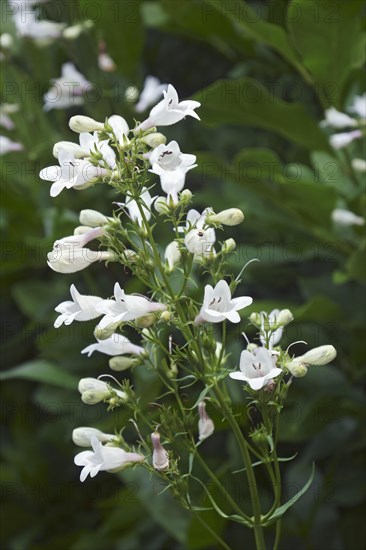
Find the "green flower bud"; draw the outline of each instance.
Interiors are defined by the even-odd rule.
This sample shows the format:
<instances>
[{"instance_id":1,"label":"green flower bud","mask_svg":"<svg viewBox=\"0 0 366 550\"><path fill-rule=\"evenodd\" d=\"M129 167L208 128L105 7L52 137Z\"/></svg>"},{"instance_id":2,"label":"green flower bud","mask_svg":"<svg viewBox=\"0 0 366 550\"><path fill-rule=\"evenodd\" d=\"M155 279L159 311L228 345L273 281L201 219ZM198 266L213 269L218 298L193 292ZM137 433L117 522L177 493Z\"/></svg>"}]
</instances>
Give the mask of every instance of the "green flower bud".
<instances>
[{"instance_id":1,"label":"green flower bud","mask_svg":"<svg viewBox=\"0 0 366 550\"><path fill-rule=\"evenodd\" d=\"M236 208L231 208L220 212L221 213L215 214L208 215L206 219L207 223L210 223L215 225L219 225L221 224L230 226L234 226L240 224L244 219L244 215L242 211Z\"/></svg>"},{"instance_id":2,"label":"green flower bud","mask_svg":"<svg viewBox=\"0 0 366 550\"><path fill-rule=\"evenodd\" d=\"M135 365L137 363L136 359L128 357L120 356L114 356L116 357L112 357L109 361L109 366L112 370L117 371L123 371L128 369Z\"/></svg>"},{"instance_id":3,"label":"green flower bud","mask_svg":"<svg viewBox=\"0 0 366 550\"><path fill-rule=\"evenodd\" d=\"M167 139L162 133L157 132L150 134L146 135L141 138L140 139L141 142L149 146L150 147L155 148L160 145L166 143Z\"/></svg>"},{"instance_id":4,"label":"green flower bud","mask_svg":"<svg viewBox=\"0 0 366 550\"><path fill-rule=\"evenodd\" d=\"M85 116L81 115L77 115L70 118L69 125L70 129L78 133L98 131L104 130L104 124L95 120L90 117Z\"/></svg>"},{"instance_id":5,"label":"green flower bud","mask_svg":"<svg viewBox=\"0 0 366 550\"><path fill-rule=\"evenodd\" d=\"M236 243L234 239L230 238L230 239L225 240L222 245L222 251L225 253L231 252L231 251L235 250L236 247Z\"/></svg>"}]
</instances>

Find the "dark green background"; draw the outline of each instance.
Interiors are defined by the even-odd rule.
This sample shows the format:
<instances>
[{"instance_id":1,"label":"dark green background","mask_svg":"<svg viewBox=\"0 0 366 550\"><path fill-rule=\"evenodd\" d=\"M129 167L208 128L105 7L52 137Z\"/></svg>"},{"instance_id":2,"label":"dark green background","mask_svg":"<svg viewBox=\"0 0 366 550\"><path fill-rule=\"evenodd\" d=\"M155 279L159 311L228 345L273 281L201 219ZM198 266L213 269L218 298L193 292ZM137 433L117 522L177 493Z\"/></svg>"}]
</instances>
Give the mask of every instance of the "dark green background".
<instances>
[{"instance_id":1,"label":"dark green background","mask_svg":"<svg viewBox=\"0 0 366 550\"><path fill-rule=\"evenodd\" d=\"M85 293L107 295L116 280L129 291L143 290L117 265L95 265L81 273L63 276L48 269L45 260L54 240L73 233L80 209L95 208L108 215L115 193L99 186L81 193L65 191L55 199L49 197L49 184L38 179L39 169L54 163L51 146L58 140L77 140L68 127L68 117L81 112L100 120L116 112L132 121L136 113L124 100L124 90L133 83L141 89L145 76L151 74L175 86L181 98L192 96L201 101L201 123L189 119L165 130L169 139L177 139L183 152L197 154L199 166L187 176L187 186L194 192L197 207L213 206L215 210L236 206L244 210L247 221L237 228L229 228L221 239L232 237L240 244L230 266L236 274L251 257L260 259L246 270L243 289L254 298L253 310L289 307L297 317L284 336L284 343L305 339L310 346L333 344L339 353L332 367L313 367L305 378L294 381L283 416L279 454L285 457L298 452L295 461L283 464L285 497L290 497L307 480L312 462L316 463L315 481L305 496L284 516L282 550L302 549L361 550L364 545L364 397L362 386L365 371L364 334L365 278L363 257L365 244L362 228L334 228L330 212L341 205L362 216L365 209L364 178L350 169L350 158L364 156L360 140L337 154L329 148L326 132L318 126L330 104L343 111L355 95L364 93L364 6L361 1L283 0L256 2L221 2L222 12L216 10L214 1L62 1L41 6L46 18L74 23L86 17L95 18L94 28L74 41L61 40L43 49L28 40L17 40L14 53L3 60L2 102L21 103L21 109L13 118L17 126L8 136L25 144L25 152L1 156L2 194L2 368L2 447L3 463L1 474L3 547L14 550L70 548L77 550L105 548L134 550L214 548L214 543L198 522L179 509L166 492L159 496L160 484L138 470L118 476L103 474L80 485L78 470L73 464L72 428L89 424L109 431L126 420L123 412L107 415L103 406L89 407L82 404L76 389L78 379L107 372L106 356L98 354L87 360L79 351L92 341L93 322L54 330L54 306L67 298L71 282ZM51 79L59 76L62 63L71 60L96 87L95 95L88 97L83 109L43 112L42 99ZM236 448L222 428L205 446L208 461L221 469L235 459ZM207 511L206 519L234 549L253 548L252 532L230 525ZM103 73L97 67L97 44L102 38L119 69L113 73ZM139 393L154 399L154 385L140 372L134 381ZM231 351L236 358L243 343L239 332L231 331ZM234 479L231 488L241 502L249 497ZM15 32L6 9L2 11L3 31ZM233 404L243 410L243 397L237 386ZM162 245L171 239L161 232ZM270 490L263 480L264 499Z\"/></svg>"}]
</instances>

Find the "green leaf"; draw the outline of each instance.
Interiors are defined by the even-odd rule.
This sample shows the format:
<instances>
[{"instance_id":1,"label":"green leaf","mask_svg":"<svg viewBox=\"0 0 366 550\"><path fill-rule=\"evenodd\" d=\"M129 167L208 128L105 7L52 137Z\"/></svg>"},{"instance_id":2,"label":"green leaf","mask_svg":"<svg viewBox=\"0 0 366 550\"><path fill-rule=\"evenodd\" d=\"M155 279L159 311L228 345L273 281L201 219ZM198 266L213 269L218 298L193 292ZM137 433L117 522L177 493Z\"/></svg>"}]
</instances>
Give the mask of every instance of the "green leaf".
<instances>
[{"instance_id":1,"label":"green leaf","mask_svg":"<svg viewBox=\"0 0 366 550\"><path fill-rule=\"evenodd\" d=\"M160 28L165 31L183 35L209 43L210 45L229 57L231 57L235 51L248 55L254 55L254 51L249 39L246 38L232 19L212 6L208 6L209 2L204 2L195 0L190 2L182 1L161 0L160 4L143 3L142 14L146 25Z\"/></svg>"},{"instance_id":2,"label":"green leaf","mask_svg":"<svg viewBox=\"0 0 366 550\"><path fill-rule=\"evenodd\" d=\"M301 490L299 491L288 501L275 510L275 511L270 517L264 524L266 526L270 525L283 516L285 512L299 500L309 488L314 478L315 470L315 466L313 462L311 474L307 482Z\"/></svg>"},{"instance_id":3,"label":"green leaf","mask_svg":"<svg viewBox=\"0 0 366 550\"><path fill-rule=\"evenodd\" d=\"M206 0L203 4L203 16L206 16L207 21L216 16L215 11L219 13L223 22L226 20L232 21L234 28L246 37L267 45L274 49L302 73L303 69L295 51L290 42L286 33L280 26L264 21L258 16L258 12L251 7L244 1L230 0L223 2L220 0Z\"/></svg>"},{"instance_id":4,"label":"green leaf","mask_svg":"<svg viewBox=\"0 0 366 550\"><path fill-rule=\"evenodd\" d=\"M302 104L288 103L275 97L273 93L256 80L251 78L243 78L238 80L220 80L197 93L194 98L202 103L200 110L200 116L204 124L215 127L220 125L235 124L258 127L272 131L309 149L329 150L328 140L319 127L317 121L312 118Z\"/></svg>"},{"instance_id":5,"label":"green leaf","mask_svg":"<svg viewBox=\"0 0 366 550\"><path fill-rule=\"evenodd\" d=\"M41 382L58 386L70 389L77 389L78 379L69 373L55 366L51 363L40 359L40 360L31 361L9 370L0 373L0 380L3 381L18 378Z\"/></svg>"},{"instance_id":6,"label":"green leaf","mask_svg":"<svg viewBox=\"0 0 366 550\"><path fill-rule=\"evenodd\" d=\"M362 16L363 2L358 0L331 2L327 0L292 0L288 9L287 18L293 41L303 60L305 66L321 86L321 90L328 105L333 104L340 106L342 89L352 69L362 66L365 60L365 35L362 31Z\"/></svg>"},{"instance_id":7,"label":"green leaf","mask_svg":"<svg viewBox=\"0 0 366 550\"><path fill-rule=\"evenodd\" d=\"M90 18L94 20L96 27L102 31L104 40L106 44L108 52L117 65L119 71L127 78L135 79L137 74L138 64L142 51L144 39L144 34L140 12L140 4L139 0L93 0L92 4L93 10L90 9L90 0L80 0L81 12L90 14Z\"/></svg>"}]
</instances>

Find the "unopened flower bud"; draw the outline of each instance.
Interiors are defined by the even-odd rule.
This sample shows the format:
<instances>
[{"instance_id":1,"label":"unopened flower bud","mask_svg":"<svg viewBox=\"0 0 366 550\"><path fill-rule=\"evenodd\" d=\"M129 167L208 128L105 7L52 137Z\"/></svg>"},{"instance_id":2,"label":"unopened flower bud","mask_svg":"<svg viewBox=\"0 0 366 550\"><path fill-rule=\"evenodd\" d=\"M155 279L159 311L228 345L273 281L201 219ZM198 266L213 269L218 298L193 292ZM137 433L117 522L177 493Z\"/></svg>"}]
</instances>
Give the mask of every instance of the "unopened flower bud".
<instances>
[{"instance_id":1,"label":"unopened flower bud","mask_svg":"<svg viewBox=\"0 0 366 550\"><path fill-rule=\"evenodd\" d=\"M172 316L170 311L165 310L167 311L163 311L160 316L160 319L166 322L168 322L170 321Z\"/></svg>"},{"instance_id":2,"label":"unopened flower bud","mask_svg":"<svg viewBox=\"0 0 366 550\"><path fill-rule=\"evenodd\" d=\"M236 247L236 243L234 239L233 238L229 238L223 242L222 249L223 252L227 253L232 251L235 250Z\"/></svg>"},{"instance_id":3,"label":"unopened flower bud","mask_svg":"<svg viewBox=\"0 0 366 550\"><path fill-rule=\"evenodd\" d=\"M159 471L165 471L169 466L169 459L167 451L163 447L160 442L160 434L156 432L151 434L151 438L153 446L153 455L152 460L154 468Z\"/></svg>"},{"instance_id":4,"label":"unopened flower bud","mask_svg":"<svg viewBox=\"0 0 366 550\"><path fill-rule=\"evenodd\" d=\"M288 309L283 309L285 310L281 310L276 319L276 324L281 325L286 325L293 321L294 318L292 312Z\"/></svg>"},{"instance_id":5,"label":"unopened flower bud","mask_svg":"<svg viewBox=\"0 0 366 550\"><path fill-rule=\"evenodd\" d=\"M117 371L122 371L126 370L130 368L136 364L136 359L135 359L128 357L118 356L114 356L116 357L112 357L109 361L109 366L112 370Z\"/></svg>"},{"instance_id":6,"label":"unopened flower bud","mask_svg":"<svg viewBox=\"0 0 366 550\"><path fill-rule=\"evenodd\" d=\"M74 235L81 235L87 233L93 229L92 227L81 225L82 226L77 226L74 230Z\"/></svg>"},{"instance_id":7,"label":"unopened flower bud","mask_svg":"<svg viewBox=\"0 0 366 550\"><path fill-rule=\"evenodd\" d=\"M87 209L81 211L79 217L80 224L92 227L96 227L104 225L108 223L109 218L95 210Z\"/></svg>"},{"instance_id":8,"label":"unopened flower bud","mask_svg":"<svg viewBox=\"0 0 366 550\"><path fill-rule=\"evenodd\" d=\"M305 364L301 363L293 362L291 362L287 364L288 369L290 372L294 377L304 377L307 373L308 370Z\"/></svg>"},{"instance_id":9,"label":"unopened flower bud","mask_svg":"<svg viewBox=\"0 0 366 550\"><path fill-rule=\"evenodd\" d=\"M160 214L168 213L166 212L169 210L169 206L168 206L166 197L160 196L155 200L154 204L155 210Z\"/></svg>"},{"instance_id":10,"label":"unopened flower bud","mask_svg":"<svg viewBox=\"0 0 366 550\"><path fill-rule=\"evenodd\" d=\"M300 357L295 358L296 363L303 363L306 365L325 365L329 363L336 357L337 353L335 348L331 345L324 345L315 348L307 352Z\"/></svg>"},{"instance_id":11,"label":"unopened flower bud","mask_svg":"<svg viewBox=\"0 0 366 550\"><path fill-rule=\"evenodd\" d=\"M135 325L140 328L147 328L154 324L156 320L156 314L154 313L150 313L148 314L143 316L136 319L135 321Z\"/></svg>"},{"instance_id":12,"label":"unopened flower bud","mask_svg":"<svg viewBox=\"0 0 366 550\"><path fill-rule=\"evenodd\" d=\"M84 403L89 404L94 404L98 403L102 401L110 395L110 391L106 383L100 380L93 378L84 378L79 381L78 389L81 394L81 398Z\"/></svg>"},{"instance_id":13,"label":"unopened flower bud","mask_svg":"<svg viewBox=\"0 0 366 550\"><path fill-rule=\"evenodd\" d=\"M4 49L10 49L12 48L14 44L14 40L11 34L7 33L2 33L0 36L0 46Z\"/></svg>"},{"instance_id":14,"label":"unopened flower bud","mask_svg":"<svg viewBox=\"0 0 366 550\"><path fill-rule=\"evenodd\" d=\"M167 140L166 136L161 133L157 132L150 134L144 136L140 138L140 141L150 147L155 148L161 144L165 144Z\"/></svg>"},{"instance_id":15,"label":"unopened flower bud","mask_svg":"<svg viewBox=\"0 0 366 550\"><path fill-rule=\"evenodd\" d=\"M89 132L100 131L104 130L104 124L95 120L90 117L85 116L81 115L77 115L70 118L69 125L70 129L78 133Z\"/></svg>"},{"instance_id":16,"label":"unopened flower bud","mask_svg":"<svg viewBox=\"0 0 366 550\"><path fill-rule=\"evenodd\" d=\"M120 321L109 324L105 327L101 328L98 324L95 328L94 331L94 335L97 340L105 340L109 338L114 334L120 323Z\"/></svg>"},{"instance_id":17,"label":"unopened flower bud","mask_svg":"<svg viewBox=\"0 0 366 550\"><path fill-rule=\"evenodd\" d=\"M199 419L198 425L199 437L199 441L202 441L207 438L213 434L215 428L214 424L212 420L208 415L206 411L206 405L205 401L201 401L198 405Z\"/></svg>"},{"instance_id":18,"label":"unopened flower bud","mask_svg":"<svg viewBox=\"0 0 366 550\"><path fill-rule=\"evenodd\" d=\"M234 226L240 224L244 219L244 215L242 211L236 208L229 208L231 209L224 210L217 214L212 214L207 216L206 221L207 223L216 224L221 224L230 226Z\"/></svg>"},{"instance_id":19,"label":"unopened flower bud","mask_svg":"<svg viewBox=\"0 0 366 550\"><path fill-rule=\"evenodd\" d=\"M126 102L131 103L132 103L136 102L139 96L139 91L137 87L132 85L128 87L125 92L125 98Z\"/></svg>"},{"instance_id":20,"label":"unopened flower bud","mask_svg":"<svg viewBox=\"0 0 366 550\"><path fill-rule=\"evenodd\" d=\"M54 144L53 150L53 156L57 159L59 158L60 150L64 150L71 153L76 158L81 158L89 156L90 152L88 150L84 149L79 145L75 143L67 141L61 141Z\"/></svg>"},{"instance_id":21,"label":"unopened flower bud","mask_svg":"<svg viewBox=\"0 0 366 550\"><path fill-rule=\"evenodd\" d=\"M167 246L164 255L166 261L168 265L168 272L172 272L174 268L174 266L180 262L181 258L181 253L179 247L178 242L174 240Z\"/></svg>"},{"instance_id":22,"label":"unopened flower bud","mask_svg":"<svg viewBox=\"0 0 366 550\"><path fill-rule=\"evenodd\" d=\"M89 427L80 427L73 430L72 435L72 439L75 444L81 447L91 447L91 439L94 435L101 443L106 443L115 440L116 436L112 434L107 434L98 429Z\"/></svg>"},{"instance_id":23,"label":"unopened flower bud","mask_svg":"<svg viewBox=\"0 0 366 550\"><path fill-rule=\"evenodd\" d=\"M253 343L250 343L248 344L246 349L251 353L253 353L258 347L258 345Z\"/></svg>"},{"instance_id":24,"label":"unopened flower bud","mask_svg":"<svg viewBox=\"0 0 366 550\"><path fill-rule=\"evenodd\" d=\"M253 312L249 317L249 319L253 324L257 326L261 326L262 320L260 314L256 312Z\"/></svg>"},{"instance_id":25,"label":"unopened flower bud","mask_svg":"<svg viewBox=\"0 0 366 550\"><path fill-rule=\"evenodd\" d=\"M183 205L187 205L191 201L193 196L192 192L188 189L184 189L180 194L179 197L180 203L183 203Z\"/></svg>"},{"instance_id":26,"label":"unopened flower bud","mask_svg":"<svg viewBox=\"0 0 366 550\"><path fill-rule=\"evenodd\" d=\"M359 158L354 158L351 163L352 165L352 167L355 171L363 173L366 172L366 160Z\"/></svg>"}]
</instances>

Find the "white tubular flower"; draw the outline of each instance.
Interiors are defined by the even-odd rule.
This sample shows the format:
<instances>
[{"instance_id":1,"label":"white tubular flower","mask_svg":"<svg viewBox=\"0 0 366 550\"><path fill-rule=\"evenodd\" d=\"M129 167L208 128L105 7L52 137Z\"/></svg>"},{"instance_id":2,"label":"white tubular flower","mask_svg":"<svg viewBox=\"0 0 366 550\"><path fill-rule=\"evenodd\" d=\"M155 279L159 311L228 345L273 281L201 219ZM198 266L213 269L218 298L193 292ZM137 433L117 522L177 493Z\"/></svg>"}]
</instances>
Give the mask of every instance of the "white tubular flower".
<instances>
[{"instance_id":1,"label":"white tubular flower","mask_svg":"<svg viewBox=\"0 0 366 550\"><path fill-rule=\"evenodd\" d=\"M359 130L355 130L351 132L340 133L330 136L330 142L331 146L335 149L340 149L345 147L349 145L354 140L362 137L362 132Z\"/></svg>"},{"instance_id":2,"label":"white tubular flower","mask_svg":"<svg viewBox=\"0 0 366 550\"><path fill-rule=\"evenodd\" d=\"M357 215L350 211L345 209L337 208L332 211L332 221L337 224L344 226L348 226L355 225L361 226L365 224L365 219L362 217Z\"/></svg>"},{"instance_id":3,"label":"white tubular flower","mask_svg":"<svg viewBox=\"0 0 366 550\"><path fill-rule=\"evenodd\" d=\"M97 318L101 315L95 308L96 304L102 300L100 297L84 295L79 293L74 285L70 285L70 293L73 301L67 301L63 302L56 307L55 311L60 314L54 322L54 327L59 328L62 324L69 325L74 321L86 321Z\"/></svg>"},{"instance_id":4,"label":"white tubular flower","mask_svg":"<svg viewBox=\"0 0 366 550\"><path fill-rule=\"evenodd\" d=\"M95 350L105 354L110 356L114 356L126 354L130 354L139 355L144 352L144 348L131 343L127 338L120 334L115 333L110 337L106 339L102 340L98 340L97 343L89 345L80 352L83 354L88 354L89 358Z\"/></svg>"},{"instance_id":5,"label":"white tubular flower","mask_svg":"<svg viewBox=\"0 0 366 550\"><path fill-rule=\"evenodd\" d=\"M229 376L233 379L247 382L253 390L258 390L269 383L268 382L282 373L281 369L275 367L276 357L272 356L269 350L262 347L255 349L252 354L248 350L244 350L241 354L240 361L240 371L230 373Z\"/></svg>"},{"instance_id":6,"label":"white tubular flower","mask_svg":"<svg viewBox=\"0 0 366 550\"><path fill-rule=\"evenodd\" d=\"M128 135L130 130L128 125L126 121L122 116L117 115L113 115L108 118L108 124L110 125L117 140L122 147L126 146L129 142Z\"/></svg>"},{"instance_id":7,"label":"white tubular flower","mask_svg":"<svg viewBox=\"0 0 366 550\"><path fill-rule=\"evenodd\" d=\"M236 323L240 323L240 316L238 311L250 305L253 300L251 297L245 297L231 298L231 294L229 286L225 280L220 280L214 288L210 285L206 285L205 288L203 304L199 314L194 321L195 325L205 322L217 323L226 320Z\"/></svg>"},{"instance_id":8,"label":"white tubular flower","mask_svg":"<svg viewBox=\"0 0 366 550\"><path fill-rule=\"evenodd\" d=\"M162 84L158 78L148 75L145 80L143 90L142 90L138 101L135 106L135 110L140 113L146 110L150 106L155 104L160 98L167 87L167 84Z\"/></svg>"},{"instance_id":9,"label":"white tubular flower","mask_svg":"<svg viewBox=\"0 0 366 550\"><path fill-rule=\"evenodd\" d=\"M330 126L337 129L342 129L348 127L352 127L357 126L357 121L353 118L346 114L339 111L335 107L331 107L325 111L325 120L320 123L322 127Z\"/></svg>"},{"instance_id":10,"label":"white tubular flower","mask_svg":"<svg viewBox=\"0 0 366 550\"><path fill-rule=\"evenodd\" d=\"M173 271L175 265L179 263L181 259L181 253L179 247L178 242L174 240L167 246L164 255L164 257L168 265L169 272Z\"/></svg>"},{"instance_id":11,"label":"white tubular flower","mask_svg":"<svg viewBox=\"0 0 366 550\"><path fill-rule=\"evenodd\" d=\"M77 115L70 118L69 122L69 126L71 130L77 133L89 132L100 131L104 131L104 123L99 122L90 117L81 115Z\"/></svg>"},{"instance_id":12,"label":"white tubular flower","mask_svg":"<svg viewBox=\"0 0 366 550\"><path fill-rule=\"evenodd\" d=\"M366 171L366 160L358 158L355 158L351 160L352 167L356 172L365 173Z\"/></svg>"},{"instance_id":13,"label":"white tubular flower","mask_svg":"<svg viewBox=\"0 0 366 550\"><path fill-rule=\"evenodd\" d=\"M162 189L168 196L168 203L170 196L174 204L178 204L178 193L183 189L185 182L185 177L187 172L198 165L193 163L197 160L195 155L181 153L178 143L172 140L168 145L160 145L154 149L149 157L149 160L152 166L151 172L159 175Z\"/></svg>"},{"instance_id":14,"label":"white tubular flower","mask_svg":"<svg viewBox=\"0 0 366 550\"><path fill-rule=\"evenodd\" d=\"M178 122L187 116L191 116L196 119L200 120L199 116L196 114L195 109L201 106L200 102L189 100L179 102L179 98L177 92L173 86L169 84L167 91L164 91L164 99L155 106L151 111L148 118L137 127L136 130L146 130L158 126L168 126Z\"/></svg>"},{"instance_id":15,"label":"white tubular flower","mask_svg":"<svg viewBox=\"0 0 366 550\"><path fill-rule=\"evenodd\" d=\"M97 328L104 329L110 325L121 324L119 323L135 320L148 314L148 313L162 311L166 310L166 306L160 303L152 302L146 298L138 295L127 295L121 288L119 284L115 282L114 291L114 300L103 300L97 304L97 310L99 313L104 315Z\"/></svg>"},{"instance_id":16,"label":"white tubular flower","mask_svg":"<svg viewBox=\"0 0 366 550\"><path fill-rule=\"evenodd\" d=\"M65 188L69 189L73 188L79 190L86 188L99 178L107 174L107 170L98 166L95 166L87 160L81 159L76 159L72 152L66 149L60 149L58 156L60 166L50 166L41 170L39 175L41 179L48 181L52 181L53 183L50 189L50 195L54 197L58 196Z\"/></svg>"},{"instance_id":17,"label":"white tubular flower","mask_svg":"<svg viewBox=\"0 0 366 550\"><path fill-rule=\"evenodd\" d=\"M133 452L127 452L120 448L111 446L103 446L97 437L92 437L91 440L93 451L84 451L76 455L74 459L75 466L83 466L80 476L80 481L84 482L88 475L91 477L95 477L99 471L106 471L111 473L115 473L135 464L141 463L145 460L143 456Z\"/></svg>"},{"instance_id":18,"label":"white tubular flower","mask_svg":"<svg viewBox=\"0 0 366 550\"><path fill-rule=\"evenodd\" d=\"M354 113L362 119L366 119L366 94L365 92L362 96L358 96L358 95L354 97L353 103L349 109L349 111Z\"/></svg>"},{"instance_id":19,"label":"white tubular flower","mask_svg":"<svg viewBox=\"0 0 366 550\"><path fill-rule=\"evenodd\" d=\"M100 443L105 443L116 440L116 436L112 434L107 434L98 429L89 427L78 427L73 430L72 435L72 440L75 445L82 447L91 447L91 439L94 435Z\"/></svg>"},{"instance_id":20,"label":"white tubular flower","mask_svg":"<svg viewBox=\"0 0 366 550\"><path fill-rule=\"evenodd\" d=\"M202 255L209 255L214 252L213 247L216 239L215 230L212 228L206 226L206 218L212 209L206 208L202 214L193 209L189 210L187 216L186 230L187 232L184 239L185 245L190 253ZM180 232L184 231L183 227L178 229Z\"/></svg>"},{"instance_id":21,"label":"white tubular flower","mask_svg":"<svg viewBox=\"0 0 366 550\"><path fill-rule=\"evenodd\" d=\"M84 247L90 241L103 235L103 228L96 228L81 235L75 235L63 238L55 242L52 252L47 254L48 262L48 266L53 270L60 273L74 273L88 267L91 263L104 260L108 261L113 259L114 255L107 251L94 251Z\"/></svg>"},{"instance_id":22,"label":"white tubular flower","mask_svg":"<svg viewBox=\"0 0 366 550\"><path fill-rule=\"evenodd\" d=\"M86 226L93 227L97 227L102 226L106 224L112 219L95 210L88 209L80 211L79 220L81 224Z\"/></svg>"},{"instance_id":23,"label":"white tubular flower","mask_svg":"<svg viewBox=\"0 0 366 550\"><path fill-rule=\"evenodd\" d=\"M137 203L135 200L127 196L125 203L115 203L121 207L125 207L128 211L129 215L132 220L137 222L140 226L144 226L144 221ZM147 221L149 221L151 217L151 207L156 197L151 197L149 191L144 187L140 196L143 211Z\"/></svg>"},{"instance_id":24,"label":"white tubular flower","mask_svg":"<svg viewBox=\"0 0 366 550\"><path fill-rule=\"evenodd\" d=\"M152 461L154 469L158 471L162 471L166 470L169 466L169 458L168 453L160 443L160 434L156 432L151 434L151 438L153 446L153 452Z\"/></svg>"},{"instance_id":25,"label":"white tubular flower","mask_svg":"<svg viewBox=\"0 0 366 550\"><path fill-rule=\"evenodd\" d=\"M261 328L260 339L262 346L268 345L267 344L266 332L270 332L268 343L269 349L271 349L278 344L281 339L283 332L283 327L275 328L278 324L278 317L280 313L280 309L273 309L267 316L266 312L259 312Z\"/></svg>"},{"instance_id":26,"label":"white tubular flower","mask_svg":"<svg viewBox=\"0 0 366 550\"><path fill-rule=\"evenodd\" d=\"M206 219L207 223L228 225L229 226L234 226L240 224L244 220L244 216L243 212L239 209L235 208L231 208L220 212L220 213L216 214L209 214Z\"/></svg>"},{"instance_id":27,"label":"white tubular flower","mask_svg":"<svg viewBox=\"0 0 366 550\"><path fill-rule=\"evenodd\" d=\"M68 62L62 66L61 77L52 81L51 87L44 96L44 110L49 111L52 109L63 109L83 104L84 102L83 94L94 87L76 68L72 63Z\"/></svg>"},{"instance_id":28,"label":"white tubular flower","mask_svg":"<svg viewBox=\"0 0 366 550\"><path fill-rule=\"evenodd\" d=\"M298 364L323 366L331 362L336 358L337 352L333 345L323 345L310 350L303 355L299 357L294 358L291 362L291 364Z\"/></svg>"},{"instance_id":29,"label":"white tubular flower","mask_svg":"<svg viewBox=\"0 0 366 550\"><path fill-rule=\"evenodd\" d=\"M198 405L199 418L198 427L199 437L199 441L202 441L210 436L214 433L215 426L212 420L208 415L206 411L206 406L205 401L201 401Z\"/></svg>"},{"instance_id":30,"label":"white tubular flower","mask_svg":"<svg viewBox=\"0 0 366 550\"><path fill-rule=\"evenodd\" d=\"M17 142L13 142L12 140L5 136L0 135L0 155L4 155L13 152L23 151L24 149L23 145L22 144Z\"/></svg>"}]
</instances>

